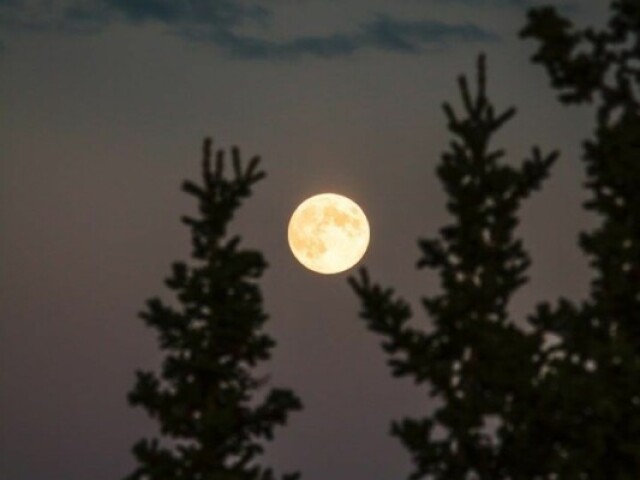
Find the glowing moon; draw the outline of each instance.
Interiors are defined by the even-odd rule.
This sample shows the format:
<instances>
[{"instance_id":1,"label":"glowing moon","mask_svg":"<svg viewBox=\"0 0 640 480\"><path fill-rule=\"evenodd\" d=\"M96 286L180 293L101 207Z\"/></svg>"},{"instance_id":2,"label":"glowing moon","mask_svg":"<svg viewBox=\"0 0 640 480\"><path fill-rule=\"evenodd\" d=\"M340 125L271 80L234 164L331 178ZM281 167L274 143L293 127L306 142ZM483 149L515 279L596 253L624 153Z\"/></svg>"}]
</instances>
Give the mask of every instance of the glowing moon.
<instances>
[{"instance_id":1,"label":"glowing moon","mask_svg":"<svg viewBox=\"0 0 640 480\"><path fill-rule=\"evenodd\" d=\"M355 202L343 196L331 193L323 193L309 198L302 202L293 213L288 226L288 241L293 254L299 262L309 269L322 274L332 274L344 271L352 267L362 258L368 247L370 236L369 224L363 211Z\"/></svg>"}]
</instances>

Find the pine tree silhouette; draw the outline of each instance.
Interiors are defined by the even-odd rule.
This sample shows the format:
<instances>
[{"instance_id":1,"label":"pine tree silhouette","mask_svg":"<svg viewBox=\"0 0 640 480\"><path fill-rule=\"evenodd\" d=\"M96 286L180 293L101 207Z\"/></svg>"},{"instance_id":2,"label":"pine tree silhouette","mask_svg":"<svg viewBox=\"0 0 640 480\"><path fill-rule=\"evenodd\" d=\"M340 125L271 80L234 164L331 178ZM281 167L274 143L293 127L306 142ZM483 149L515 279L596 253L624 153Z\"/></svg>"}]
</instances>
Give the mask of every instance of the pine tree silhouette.
<instances>
[{"instance_id":1,"label":"pine tree silhouette","mask_svg":"<svg viewBox=\"0 0 640 480\"><path fill-rule=\"evenodd\" d=\"M555 347L542 353L547 357L547 369L538 390L542 408L552 414L538 416L535 422L538 436L545 437L552 447L544 461L548 471L558 474L558 478L640 479L640 34L640 3L636 0L619 0L611 3L611 16L605 29L577 28L552 7L531 9L522 36L536 40L539 47L532 60L545 67L563 104L595 104L596 122L593 137L584 142L583 158L587 176L586 187L592 195L584 207L599 216L601 223L594 230L581 234L580 245L587 255L594 273L588 298L578 305L563 299L557 307L542 305L534 320L538 335L556 338Z\"/></svg>"},{"instance_id":2,"label":"pine tree silhouette","mask_svg":"<svg viewBox=\"0 0 640 480\"><path fill-rule=\"evenodd\" d=\"M140 315L148 325L157 331L160 345L165 355L160 373L138 372L136 385L129 395L130 404L144 408L159 425L161 438L141 439L132 450L139 464L128 480L272 480L276 478L272 470L258 465L255 460L263 452L262 441L271 439L275 426L285 424L289 412L302 408L299 399L289 390L273 389L260 395L268 379L257 377L252 371L257 364L269 358L274 341L261 330L268 316L264 313L258 280L267 266L261 252L240 248L240 237L228 237L227 230L235 212L252 192L253 185L266 175L258 169L259 157L252 158L245 169L237 148L232 149L232 175L225 174L224 151L216 152L215 165L211 165L211 140L205 139L201 185L186 180L182 189L197 199L199 208L198 217L184 217L183 221L191 230L193 250L191 263L175 262L165 284L176 294L178 307L174 307L156 298L150 299ZM284 480L295 480L299 474L283 475Z\"/></svg>"},{"instance_id":3,"label":"pine tree silhouette","mask_svg":"<svg viewBox=\"0 0 640 480\"><path fill-rule=\"evenodd\" d=\"M415 469L410 478L460 479L477 478L488 479L521 478L508 475L510 453L504 450L504 439L519 440L520 432L515 426L522 415L520 398L530 395L530 383L538 367L534 356L539 340L522 332L508 319L507 306L512 294L525 282L529 259L514 231L521 202L541 186L557 154L543 155L537 147L519 169L502 161L503 151L490 149L491 137L516 113L513 108L498 114L487 97L484 59L481 55L478 64L477 94L472 98L465 76L459 79L465 116L459 117L448 103L443 106L454 138L437 171L449 198L447 206L455 221L441 229L439 238L419 241L421 256L417 266L433 268L439 272L443 293L422 298L434 328L429 332L409 324L414 316L408 304L391 290L372 283L366 270L361 270L359 277L350 277L350 283L362 302L361 316L371 330L383 336L383 347L390 357L389 363L395 376L413 378L417 384L428 383L431 395L438 400L436 409L424 418L402 420L393 424L391 433L398 437L412 456Z\"/></svg>"},{"instance_id":4,"label":"pine tree silhouette","mask_svg":"<svg viewBox=\"0 0 640 480\"><path fill-rule=\"evenodd\" d=\"M618 0L611 3L611 17L605 29L577 28L552 7L532 8L521 36L539 41L533 60L545 67L562 104L595 104L596 128L592 138L585 141L583 155L591 197L584 207L600 216L601 222L593 231L580 234L580 245L590 260L594 273L588 298L578 303L561 298L556 305L542 302L527 320L532 331L517 330L507 317L505 306L510 296L524 281L528 259L520 242L513 237L518 205L544 179L556 154L542 156L535 150L534 157L519 170L497 164L500 154L487 151L490 134L512 115L510 110L497 118L485 97L483 68L480 64L479 93L473 101L463 78L461 86L467 118L460 120L445 106L451 131L457 136L437 171L450 199L447 206L457 222L442 229L440 239L420 241L422 256L418 266L438 269L444 293L422 299L433 324L429 333L410 325L413 315L408 304L391 290L372 283L366 270L350 281L362 304L361 314L370 329L382 335L394 374L428 383L438 402L434 412L422 419L407 419L395 423L392 430L410 452L416 468L411 478L461 479L564 479L628 480L640 478L640 192L640 4L637 0Z\"/></svg>"}]
</instances>

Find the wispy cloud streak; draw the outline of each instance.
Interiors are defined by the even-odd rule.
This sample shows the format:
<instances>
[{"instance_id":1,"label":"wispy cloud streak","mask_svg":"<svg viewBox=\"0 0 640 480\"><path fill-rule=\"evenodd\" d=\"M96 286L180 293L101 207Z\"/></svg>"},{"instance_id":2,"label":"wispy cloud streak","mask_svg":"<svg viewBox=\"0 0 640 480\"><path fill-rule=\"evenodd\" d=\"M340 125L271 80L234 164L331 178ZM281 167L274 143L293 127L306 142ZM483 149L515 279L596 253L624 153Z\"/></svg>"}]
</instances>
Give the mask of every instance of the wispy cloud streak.
<instances>
[{"instance_id":1,"label":"wispy cloud streak","mask_svg":"<svg viewBox=\"0 0 640 480\"><path fill-rule=\"evenodd\" d=\"M429 0L444 4L457 4L466 5L472 7L484 8L491 7L498 8L509 7L518 8L524 10L539 5L553 4L558 10L572 13L579 10L579 3L574 0L557 0L553 1L545 0ZM426 0L415 0L423 2Z\"/></svg>"},{"instance_id":2,"label":"wispy cloud streak","mask_svg":"<svg viewBox=\"0 0 640 480\"><path fill-rule=\"evenodd\" d=\"M94 32L116 22L136 25L150 23L160 24L188 40L211 44L230 57L248 59L281 60L293 60L305 57L330 58L345 57L365 49L371 49L410 54L418 54L430 48L441 48L455 42L484 42L497 39L494 34L474 24L451 24L429 19L403 20L387 15L381 15L355 26L353 30L314 36L302 36L281 40L238 33L240 27L246 24L268 25L273 12L260 4L249 5L232 0L6 0L0 0L0 24L6 28L52 30L67 32Z\"/></svg>"}]
</instances>

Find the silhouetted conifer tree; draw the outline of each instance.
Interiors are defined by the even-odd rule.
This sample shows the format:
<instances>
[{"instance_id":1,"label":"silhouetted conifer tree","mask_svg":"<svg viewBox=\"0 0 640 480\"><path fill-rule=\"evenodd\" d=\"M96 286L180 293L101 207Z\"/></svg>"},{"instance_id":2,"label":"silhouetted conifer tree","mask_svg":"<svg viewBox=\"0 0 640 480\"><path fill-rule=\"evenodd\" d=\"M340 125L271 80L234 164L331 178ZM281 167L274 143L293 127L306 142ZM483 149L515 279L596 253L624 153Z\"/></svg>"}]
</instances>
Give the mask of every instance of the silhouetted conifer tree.
<instances>
[{"instance_id":1,"label":"silhouetted conifer tree","mask_svg":"<svg viewBox=\"0 0 640 480\"><path fill-rule=\"evenodd\" d=\"M258 280L267 266L261 252L240 248L240 238L227 235L228 224L243 201L251 195L254 184L266 175L258 169L259 157L252 158L245 167L236 148L232 150L232 175L225 172L224 152L218 150L213 167L211 163L211 140L204 140L203 184L185 182L182 189L198 201L199 213L197 217L184 217L183 222L192 230L192 262L176 262L165 284L177 295L176 307L155 298L149 300L141 316L149 326L157 331L160 345L165 355L160 373L138 372L136 385L129 395L130 404L144 408L159 425L161 438L142 439L132 449L139 465L128 480L271 480L276 478L271 469L260 467L255 461L263 450L261 442L271 439L275 426L285 423L289 412L301 408L300 400L290 391L279 389L261 392L267 381L251 372L258 363L269 358L274 341L261 330L268 316L264 313ZM289 480L298 478L297 473L282 477Z\"/></svg>"},{"instance_id":2,"label":"silhouetted conifer tree","mask_svg":"<svg viewBox=\"0 0 640 480\"><path fill-rule=\"evenodd\" d=\"M541 306L534 320L538 335L553 339L553 346L542 353L547 358L545 371L538 389L540 413L531 426L550 447L544 463L547 472L556 474L559 479L585 478L614 480L640 478L640 2L636 0L618 0L611 3L611 17L604 29L578 28L551 7L531 9L523 36L539 42L533 60L545 67L563 104L591 104L595 105L596 121L593 137L584 142L584 160L590 197L584 208L597 214L601 221L595 229L580 236L580 245L589 258L594 274L588 299L578 305L563 299L557 307Z\"/></svg>"},{"instance_id":3,"label":"silhouetted conifer tree","mask_svg":"<svg viewBox=\"0 0 640 480\"><path fill-rule=\"evenodd\" d=\"M423 418L405 419L393 424L392 433L399 438L411 455L415 468L411 479L428 478L452 480L518 478L510 468L511 453L504 450L505 445L516 445L522 433L516 428L523 414L521 398L530 395L530 386L538 368L535 355L539 345L539 338L524 333L509 320L507 309L511 296L525 282L529 259L520 240L514 234L519 206L545 179L557 154L544 155L536 148L520 168L502 161L504 151L490 148L491 137L516 113L513 108L497 114L486 95L484 61L481 56L478 66L477 94L473 97L464 76L459 79L465 115L459 117L448 103L444 105L450 131L455 137L436 171L448 195L447 207L455 221L440 230L439 238L419 241L421 256L417 267L429 267L439 272L443 292L422 299L432 328L427 330L411 324L414 317L409 304L389 289L372 283L366 270L349 280L362 302L361 316L371 330L383 336L383 347L390 357L389 363L395 376L413 378L417 384L427 383L436 408Z\"/></svg>"},{"instance_id":4,"label":"silhouetted conifer tree","mask_svg":"<svg viewBox=\"0 0 640 480\"><path fill-rule=\"evenodd\" d=\"M569 479L628 480L640 478L640 204L640 3L636 0L618 0L611 3L611 18L604 29L577 28L552 7L531 8L523 36L540 42L533 60L545 67L563 104L594 104L596 113L594 137L584 142L584 159L590 198L584 206L602 219L595 229L580 236L580 245L588 256L595 274L587 300L577 303L562 298L555 306L543 302L528 320L533 331L525 333L508 322L504 308L509 297L523 281L528 258L512 235L518 202L541 182L554 156L536 156L519 171L500 166L486 148L493 129L480 113L485 108L489 119L493 114L484 97L482 74L479 96L472 103L464 80L461 87L468 118L459 121L446 106L452 132L459 137L437 171L450 197L448 206L457 222L441 230L441 239L420 241L423 256L418 265L435 268L440 271L443 293L422 300L434 325L429 333L409 325L412 315L409 305L390 290L371 283L366 272L350 280L363 305L362 316L372 330L384 336L384 345L395 375L413 377L417 383L428 382L438 402L434 412L423 419L406 419L393 425L393 431L411 452L416 468L412 478L470 479ZM493 433L486 430L488 418L497 427Z\"/></svg>"}]
</instances>

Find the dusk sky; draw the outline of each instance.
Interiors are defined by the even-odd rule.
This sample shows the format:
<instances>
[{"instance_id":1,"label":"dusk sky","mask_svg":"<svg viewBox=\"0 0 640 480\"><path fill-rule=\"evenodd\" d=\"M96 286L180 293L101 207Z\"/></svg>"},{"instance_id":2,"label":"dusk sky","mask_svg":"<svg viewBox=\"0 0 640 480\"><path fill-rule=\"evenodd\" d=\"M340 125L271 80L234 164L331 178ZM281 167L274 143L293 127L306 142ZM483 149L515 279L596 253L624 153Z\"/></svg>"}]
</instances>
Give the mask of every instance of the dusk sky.
<instances>
[{"instance_id":1,"label":"dusk sky","mask_svg":"<svg viewBox=\"0 0 640 480\"><path fill-rule=\"evenodd\" d=\"M515 104L519 113L498 136L496 145L507 148L509 162L519 163L535 145L562 153L542 191L525 203L519 231L533 260L531 279L510 305L515 318L524 318L538 301L584 297L589 277L587 262L576 245L578 232L595 221L579 208L585 197L579 142L592 130L589 109L560 107L542 69L529 61L535 45L517 38L529 6L542 3L525 0L250 0L0 0L0 478L10 480L115 480L133 470L132 444L156 428L141 409L131 409L125 401L137 368L156 368L162 357L154 335L137 316L147 298L157 295L169 298L163 283L172 261L189 258L189 234L178 218L195 210L195 203L179 189L184 178L199 180L201 142L211 135L217 147L239 146L246 158L259 153L268 174L231 225L246 246L262 249L270 266L262 283L269 319L268 330L279 343L267 367L273 385L295 389L306 407L278 431L263 460L281 472L300 470L306 480L400 480L410 472L410 459L388 432L390 421L431 408L427 390L391 377L378 341L358 318L359 303L345 281L350 272L325 277L304 269L291 255L286 240L287 220L300 201L315 193L334 192L354 198L367 214L371 225L371 245L362 262L378 282L393 286L416 307L416 322L428 328L429 320L418 306L420 297L438 291L437 275L415 269L418 237L434 236L448 220L444 195L434 170L450 138L441 106L447 100L458 106L457 75L474 73L477 53L487 53L490 96L499 110ZM554 2L579 23L600 25L607 16L603 0Z\"/></svg>"}]
</instances>

